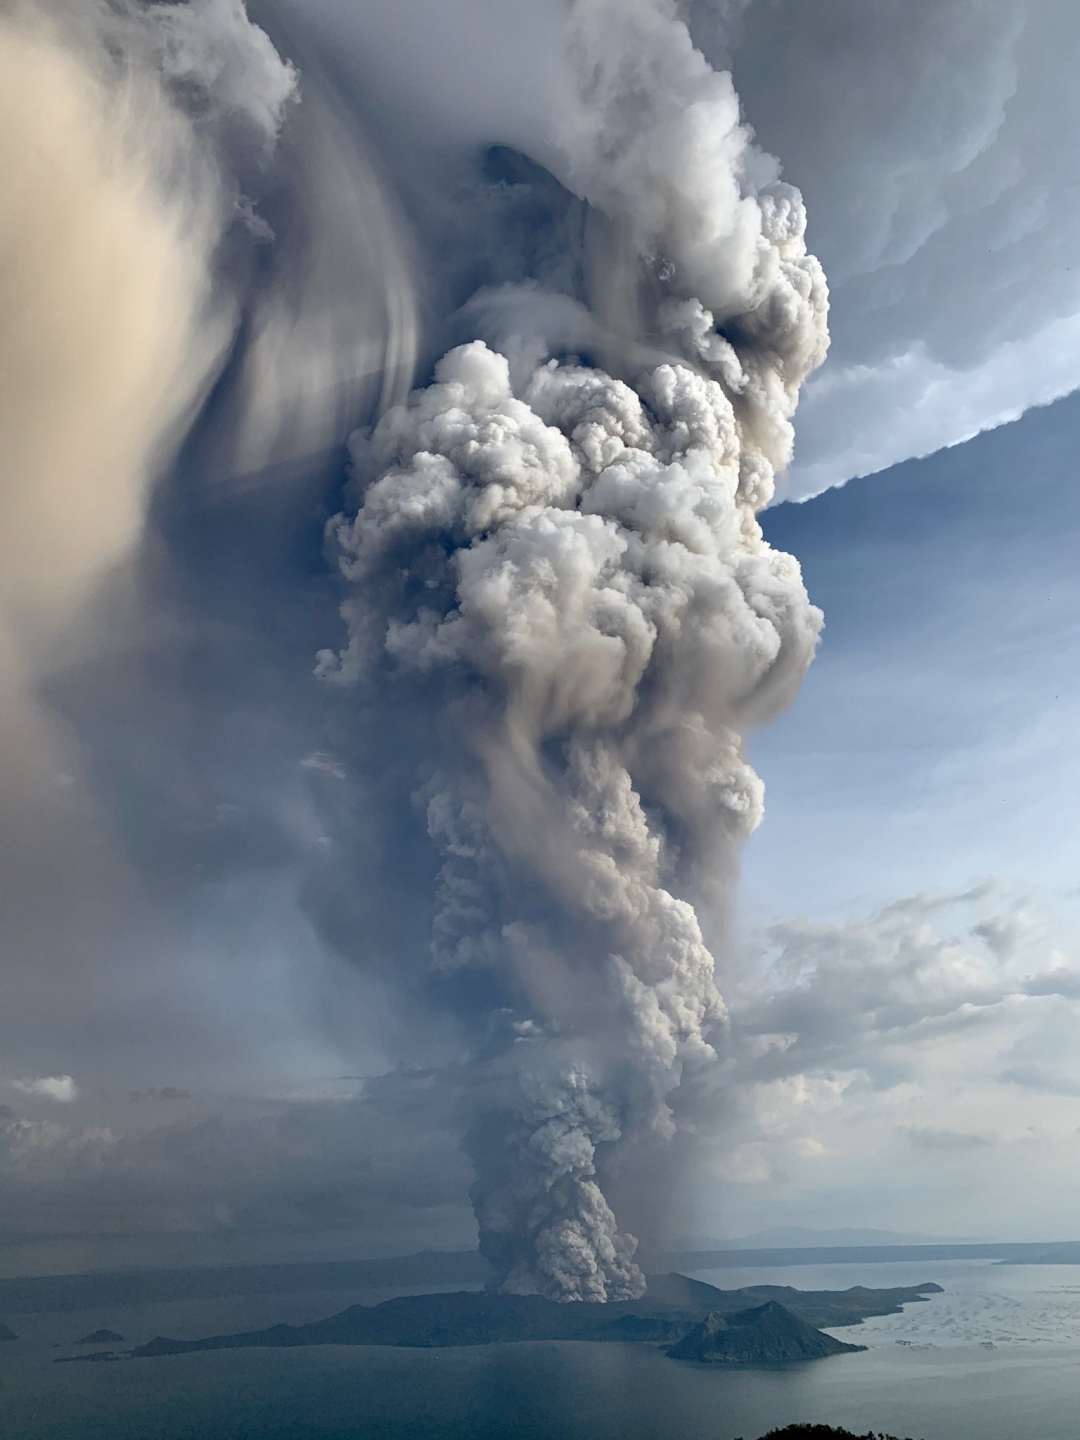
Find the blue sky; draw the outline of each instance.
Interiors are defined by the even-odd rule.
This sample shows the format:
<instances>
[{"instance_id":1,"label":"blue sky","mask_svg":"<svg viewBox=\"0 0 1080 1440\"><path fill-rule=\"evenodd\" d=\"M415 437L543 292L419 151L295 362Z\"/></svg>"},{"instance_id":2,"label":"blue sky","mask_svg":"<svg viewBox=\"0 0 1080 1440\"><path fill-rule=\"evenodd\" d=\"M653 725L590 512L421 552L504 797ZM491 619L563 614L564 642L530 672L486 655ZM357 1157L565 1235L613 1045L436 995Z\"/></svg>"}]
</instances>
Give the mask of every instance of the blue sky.
<instances>
[{"instance_id":1,"label":"blue sky","mask_svg":"<svg viewBox=\"0 0 1080 1440\"><path fill-rule=\"evenodd\" d=\"M810 592L827 614L823 646L794 706L752 744L753 761L767 782L766 818L747 850L730 991L740 1062L761 1078L744 1090L743 1142L717 1156L695 1222L733 1234L760 1221L889 1225L946 1234L993 1233L1023 1238L1072 1232L1068 1200L1076 1186L1076 1051L1080 844L1077 830L1080 626L1080 497L1074 479L1080 400L1071 396L970 442L766 514L769 539L800 556ZM973 1186L985 1197L976 1220L969 1210Z\"/></svg>"},{"instance_id":2,"label":"blue sky","mask_svg":"<svg viewBox=\"0 0 1080 1440\"><path fill-rule=\"evenodd\" d=\"M748 919L800 912L831 915L883 902L914 890L965 887L993 874L1062 896L1080 883L1080 844L1075 819L1080 773L1074 736L1080 732L1080 491L1074 482L1080 401L1074 396L958 447L766 514L770 541L799 556L810 593L827 615L822 648L792 709L752 743L752 755L767 784L767 817L748 849L743 900Z\"/></svg>"}]
</instances>

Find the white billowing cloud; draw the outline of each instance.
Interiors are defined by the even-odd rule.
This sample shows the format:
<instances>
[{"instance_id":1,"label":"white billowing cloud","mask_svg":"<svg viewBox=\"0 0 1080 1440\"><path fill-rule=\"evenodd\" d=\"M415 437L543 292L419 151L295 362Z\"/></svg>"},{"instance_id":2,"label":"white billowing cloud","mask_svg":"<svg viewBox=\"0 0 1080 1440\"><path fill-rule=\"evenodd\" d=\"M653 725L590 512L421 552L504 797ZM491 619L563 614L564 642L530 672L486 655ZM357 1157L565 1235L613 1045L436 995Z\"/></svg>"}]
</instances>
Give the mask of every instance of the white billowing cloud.
<instances>
[{"instance_id":1,"label":"white billowing cloud","mask_svg":"<svg viewBox=\"0 0 1080 1440\"><path fill-rule=\"evenodd\" d=\"M712 1178L733 1186L726 1197L738 1212L741 1192L769 1185L777 1219L817 1205L815 1223L823 1223L830 1207L936 1232L973 1233L961 1214L974 1173L998 1198L979 1223L1010 1235L1033 1234L1031 1226L1065 1224L1052 1197L1069 1193L1076 1182L1074 1105L1080 1082L1075 1056L1080 976L1076 928L1035 900L993 884L954 894L925 893L904 897L870 916L826 924L790 921L758 936L745 969L728 987L731 1027L722 1091L705 1092L698 1102L705 1114L715 1105L724 1120L714 1139L703 1129L700 1206L702 1224L717 1226ZM1023 1187L1023 1203L1013 1210L1011 1195ZM1031 1170L1017 1174L1017 1153ZM896 1187L901 1172L911 1183Z\"/></svg>"},{"instance_id":2,"label":"white billowing cloud","mask_svg":"<svg viewBox=\"0 0 1080 1440\"><path fill-rule=\"evenodd\" d=\"M804 192L811 217L811 240L831 279L833 347L829 364L808 387L801 411L796 461L783 493L797 498L968 438L1080 386L1080 268L1074 261L1080 234L1080 160L1065 138L1080 125L1080 97L1064 58L1080 44L1080 11L1068 0L950 0L914 7L902 0L815 0L751 0L734 15L702 0L692 8L695 33L706 46L732 55L737 87L763 144L783 159L785 175Z\"/></svg>"},{"instance_id":3,"label":"white billowing cloud","mask_svg":"<svg viewBox=\"0 0 1080 1440\"><path fill-rule=\"evenodd\" d=\"M45 1076L20 1078L11 1082L14 1089L29 1097L47 1099L64 1104L70 1103L77 1099L79 1091L76 1083L72 1076L64 1074Z\"/></svg>"},{"instance_id":4,"label":"white billowing cloud","mask_svg":"<svg viewBox=\"0 0 1080 1440\"><path fill-rule=\"evenodd\" d=\"M1030 902L1013 899L989 886L951 895L924 894L905 898L862 920L811 923L789 922L772 927L763 936L762 966L754 966L739 988L739 1030L757 1038L746 1064L761 1077L802 1073L861 1073L885 1087L908 1076L919 1048L947 1034L994 1023L1008 1008L1035 1014L1041 1001L1070 1005L1077 996L1080 964L1067 954L1047 921Z\"/></svg>"},{"instance_id":5,"label":"white billowing cloud","mask_svg":"<svg viewBox=\"0 0 1080 1440\"><path fill-rule=\"evenodd\" d=\"M267 34L249 18L245 0L177 0L158 6L144 41L159 58L161 72L168 80L193 85L200 94L202 111L220 121L239 116L252 126L266 146L271 146L278 136L288 104L296 97L297 77L294 67L280 57Z\"/></svg>"},{"instance_id":6,"label":"white billowing cloud","mask_svg":"<svg viewBox=\"0 0 1080 1440\"><path fill-rule=\"evenodd\" d=\"M341 781L346 779L348 774L346 767L334 754L323 750L314 750L305 755L299 762L301 769Z\"/></svg>"},{"instance_id":7,"label":"white billowing cloud","mask_svg":"<svg viewBox=\"0 0 1080 1440\"><path fill-rule=\"evenodd\" d=\"M839 360L808 390L799 418L800 444L796 466L778 487L782 498L804 499L855 477L870 475L897 463L962 443L979 433L1016 420L1029 408L1050 403L1080 386L1080 309L1027 336L1004 342L971 368L955 367L931 355L923 341L876 364L844 364Z\"/></svg>"}]
</instances>

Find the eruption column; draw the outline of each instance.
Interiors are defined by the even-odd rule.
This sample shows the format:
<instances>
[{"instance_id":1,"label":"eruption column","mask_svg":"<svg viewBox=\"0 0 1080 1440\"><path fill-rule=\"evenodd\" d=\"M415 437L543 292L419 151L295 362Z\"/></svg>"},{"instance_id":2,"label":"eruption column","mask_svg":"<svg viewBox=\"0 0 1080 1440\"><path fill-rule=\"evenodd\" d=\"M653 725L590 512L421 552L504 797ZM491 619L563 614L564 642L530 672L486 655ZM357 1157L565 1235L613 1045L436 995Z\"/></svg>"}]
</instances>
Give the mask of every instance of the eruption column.
<instances>
[{"instance_id":1,"label":"eruption column","mask_svg":"<svg viewBox=\"0 0 1080 1440\"><path fill-rule=\"evenodd\" d=\"M603 1168L638 1138L672 1134L671 1097L688 1067L709 1064L724 1009L692 897L719 903L735 872L737 846L762 817L763 786L742 755L743 734L790 700L814 652L822 617L808 601L796 560L767 545L755 515L771 499L775 469L789 461L798 387L825 354L827 297L821 269L805 248L803 203L741 127L730 77L711 71L667 6L599 3L570 10L572 98L536 156L594 209L592 264L605 278L583 297L608 374L544 336L542 294L529 297L536 334L505 336L505 355L479 339L450 351L435 367L434 380L352 442L359 503L329 526L347 592L345 649L320 653L320 673L343 683L412 688L437 727L443 774L426 788L427 831L442 855L433 919L433 962L442 973L485 972L507 1043L480 1063L468 1140L481 1245L503 1289L592 1301L633 1297L645 1288L632 1236L621 1232L602 1188Z\"/></svg>"}]
</instances>

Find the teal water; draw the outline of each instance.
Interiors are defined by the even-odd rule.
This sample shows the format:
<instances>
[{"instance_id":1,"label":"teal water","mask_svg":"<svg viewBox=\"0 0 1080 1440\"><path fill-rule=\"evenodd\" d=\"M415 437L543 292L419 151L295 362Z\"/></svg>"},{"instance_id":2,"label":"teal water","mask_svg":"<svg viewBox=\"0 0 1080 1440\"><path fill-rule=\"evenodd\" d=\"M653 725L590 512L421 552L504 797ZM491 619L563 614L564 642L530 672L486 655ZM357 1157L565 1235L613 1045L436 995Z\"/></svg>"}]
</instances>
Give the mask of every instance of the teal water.
<instances>
[{"instance_id":1,"label":"teal water","mask_svg":"<svg viewBox=\"0 0 1080 1440\"><path fill-rule=\"evenodd\" d=\"M145 1306L133 1310L6 1317L22 1338L0 1349L0 1435L11 1440L429 1440L656 1440L752 1440L767 1429L800 1418L941 1440L1077 1440L1080 1435L1080 1268L1000 1266L948 1261L926 1274L924 1265L801 1267L795 1270L697 1272L723 1287L763 1281L826 1289L938 1280L947 1294L840 1334L870 1346L870 1351L779 1372L724 1372L675 1363L648 1347L542 1343L427 1351L337 1347L210 1353L95 1366L51 1364L80 1335L106 1324L135 1344L159 1332L183 1335L313 1318L372 1295L312 1294Z\"/></svg>"}]
</instances>

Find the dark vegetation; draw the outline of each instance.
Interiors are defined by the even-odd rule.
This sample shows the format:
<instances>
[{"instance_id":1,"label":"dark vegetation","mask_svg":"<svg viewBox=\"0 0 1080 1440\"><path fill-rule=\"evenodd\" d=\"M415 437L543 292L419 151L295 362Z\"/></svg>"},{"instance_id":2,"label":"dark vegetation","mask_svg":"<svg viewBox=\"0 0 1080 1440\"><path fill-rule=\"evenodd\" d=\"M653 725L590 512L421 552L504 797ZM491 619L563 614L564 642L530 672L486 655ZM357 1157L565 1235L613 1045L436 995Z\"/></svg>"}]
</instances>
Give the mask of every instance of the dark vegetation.
<instances>
[{"instance_id":1,"label":"dark vegetation","mask_svg":"<svg viewBox=\"0 0 1080 1440\"><path fill-rule=\"evenodd\" d=\"M862 1436L844 1429L822 1424L796 1424L769 1432L759 1440L897 1440L897 1437L875 1432L867 1432Z\"/></svg>"}]
</instances>

